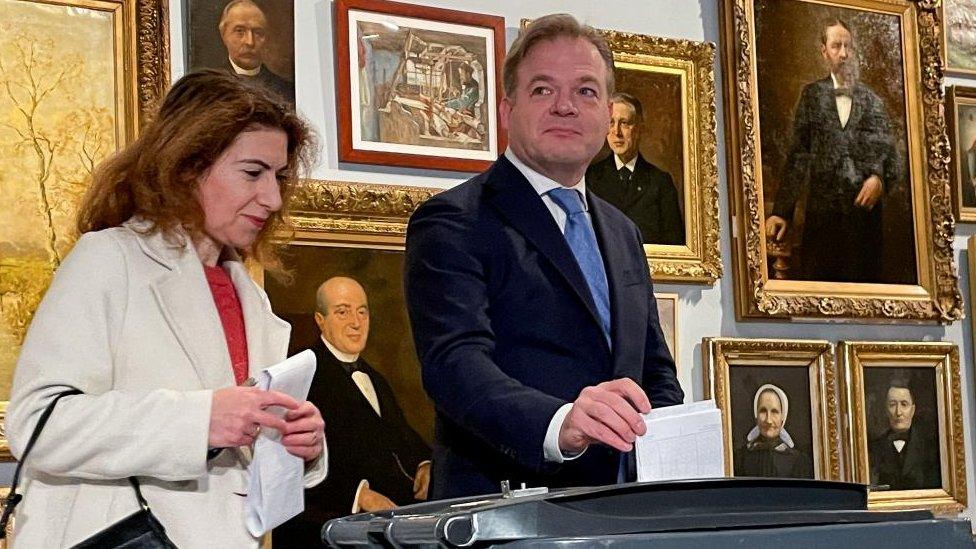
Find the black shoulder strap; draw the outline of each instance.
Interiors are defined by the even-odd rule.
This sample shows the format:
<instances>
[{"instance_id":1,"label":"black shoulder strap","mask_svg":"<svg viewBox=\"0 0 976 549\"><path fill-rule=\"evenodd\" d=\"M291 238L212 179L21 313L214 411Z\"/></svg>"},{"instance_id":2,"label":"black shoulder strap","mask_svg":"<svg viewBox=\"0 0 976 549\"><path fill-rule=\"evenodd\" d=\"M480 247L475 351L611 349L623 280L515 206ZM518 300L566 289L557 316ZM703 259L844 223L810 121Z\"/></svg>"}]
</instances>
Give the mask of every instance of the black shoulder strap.
<instances>
[{"instance_id":1,"label":"black shoulder strap","mask_svg":"<svg viewBox=\"0 0 976 549\"><path fill-rule=\"evenodd\" d=\"M16 467L9 492L6 498L2 515L0 515L0 540L5 539L8 522L16 506L22 498L16 491L23 466L38 437L49 418L55 406L60 399L66 396L82 394L81 390L73 389L60 393L54 397L43 412L32 434ZM140 505L144 502L139 493Z\"/></svg>"}]
</instances>

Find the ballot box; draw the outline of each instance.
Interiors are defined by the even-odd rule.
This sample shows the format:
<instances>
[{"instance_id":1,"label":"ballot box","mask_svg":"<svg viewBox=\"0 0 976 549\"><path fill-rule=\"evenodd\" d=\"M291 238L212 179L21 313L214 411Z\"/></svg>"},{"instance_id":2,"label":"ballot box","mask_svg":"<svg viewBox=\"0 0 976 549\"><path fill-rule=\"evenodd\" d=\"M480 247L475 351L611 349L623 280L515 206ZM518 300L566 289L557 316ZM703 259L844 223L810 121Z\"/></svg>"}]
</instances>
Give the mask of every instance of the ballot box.
<instances>
[{"instance_id":1,"label":"ballot box","mask_svg":"<svg viewBox=\"0 0 976 549\"><path fill-rule=\"evenodd\" d=\"M914 549L975 547L969 520L936 518L928 511L867 511L867 486L840 482L782 479L737 478L694 480L551 490L532 488L479 497L433 501L379 513L363 513L329 521L322 528L323 543L333 547L486 547L538 548L608 546L621 549L642 547L691 549L739 547L795 548L800 547Z\"/></svg>"}]
</instances>

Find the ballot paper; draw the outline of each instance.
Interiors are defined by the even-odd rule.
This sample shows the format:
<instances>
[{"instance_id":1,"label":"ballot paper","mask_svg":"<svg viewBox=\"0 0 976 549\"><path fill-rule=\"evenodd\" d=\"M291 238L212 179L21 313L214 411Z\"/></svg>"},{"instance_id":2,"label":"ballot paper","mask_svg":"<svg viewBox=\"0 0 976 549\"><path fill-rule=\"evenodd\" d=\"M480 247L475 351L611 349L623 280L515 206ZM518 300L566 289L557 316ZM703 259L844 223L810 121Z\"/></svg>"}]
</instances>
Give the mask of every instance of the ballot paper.
<instances>
[{"instance_id":1,"label":"ballot paper","mask_svg":"<svg viewBox=\"0 0 976 549\"><path fill-rule=\"evenodd\" d=\"M635 445L637 472L637 480L641 482L720 477L724 476L724 454L721 416L712 399L693 403L656 409L643 416L647 430L646 434L637 438Z\"/></svg>"},{"instance_id":2,"label":"ballot paper","mask_svg":"<svg viewBox=\"0 0 976 549\"><path fill-rule=\"evenodd\" d=\"M304 508L304 462L302 458L289 454L280 441L281 435L276 429L262 429L254 444L253 457L249 467L250 480L246 504L245 522L250 534L259 536L302 512ZM306 401L316 367L316 359L312 350L306 350L262 371L256 385L265 390L274 390L287 394L300 402ZM267 410L282 417L286 411L280 407L271 407Z\"/></svg>"}]
</instances>

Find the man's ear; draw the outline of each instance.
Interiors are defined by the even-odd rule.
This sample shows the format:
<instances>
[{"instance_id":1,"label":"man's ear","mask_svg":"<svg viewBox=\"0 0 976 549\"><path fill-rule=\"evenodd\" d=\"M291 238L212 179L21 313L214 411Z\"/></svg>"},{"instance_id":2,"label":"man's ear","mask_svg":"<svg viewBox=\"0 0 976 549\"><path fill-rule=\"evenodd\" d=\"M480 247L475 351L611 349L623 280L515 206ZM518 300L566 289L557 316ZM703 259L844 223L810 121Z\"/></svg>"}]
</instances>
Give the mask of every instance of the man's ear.
<instances>
[{"instance_id":1,"label":"man's ear","mask_svg":"<svg viewBox=\"0 0 976 549\"><path fill-rule=\"evenodd\" d=\"M507 132L509 129L509 117L510 117L513 105L513 101L506 96L502 98L499 106L500 124L502 129Z\"/></svg>"},{"instance_id":2,"label":"man's ear","mask_svg":"<svg viewBox=\"0 0 976 549\"><path fill-rule=\"evenodd\" d=\"M320 331L323 331L325 322L325 318L320 312L316 311L314 314L314 319L317 326L319 327Z\"/></svg>"}]
</instances>

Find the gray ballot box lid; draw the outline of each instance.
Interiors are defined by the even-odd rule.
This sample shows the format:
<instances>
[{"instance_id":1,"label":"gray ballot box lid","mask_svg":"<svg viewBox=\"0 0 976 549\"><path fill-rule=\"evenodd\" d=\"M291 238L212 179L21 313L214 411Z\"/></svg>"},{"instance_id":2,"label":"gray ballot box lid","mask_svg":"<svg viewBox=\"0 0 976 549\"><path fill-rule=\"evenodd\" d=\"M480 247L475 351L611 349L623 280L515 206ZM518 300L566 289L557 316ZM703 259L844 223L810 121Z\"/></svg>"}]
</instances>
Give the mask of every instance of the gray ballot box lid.
<instances>
[{"instance_id":1,"label":"gray ballot box lid","mask_svg":"<svg viewBox=\"0 0 976 549\"><path fill-rule=\"evenodd\" d=\"M968 520L935 519L930 511L868 511L866 485L839 482L792 479L724 478L575 488L512 497L499 494L428 502L379 513L363 513L329 521L322 527L322 541L331 547L583 547L592 545L626 547L686 547L690 549L737 546L760 547L806 546L815 540L818 547L830 544L831 548L876 546L881 541L886 549L907 548L918 549L920 542L930 547L975 547Z\"/></svg>"}]
</instances>

